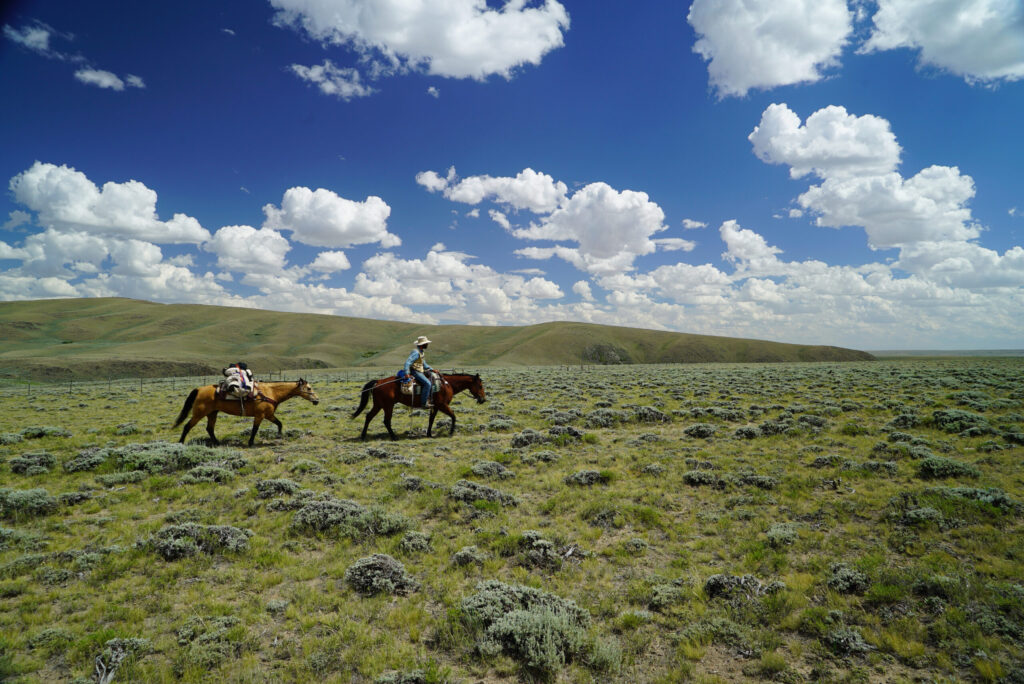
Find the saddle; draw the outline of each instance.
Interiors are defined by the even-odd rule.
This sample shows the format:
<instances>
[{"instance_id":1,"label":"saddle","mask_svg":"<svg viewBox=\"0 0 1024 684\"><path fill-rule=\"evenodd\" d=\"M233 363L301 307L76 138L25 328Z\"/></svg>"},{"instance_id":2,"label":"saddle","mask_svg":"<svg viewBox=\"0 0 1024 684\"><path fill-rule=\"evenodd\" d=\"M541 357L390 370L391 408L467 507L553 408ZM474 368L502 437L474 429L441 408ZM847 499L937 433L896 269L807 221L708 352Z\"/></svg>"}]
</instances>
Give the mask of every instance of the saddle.
<instances>
[{"instance_id":1,"label":"saddle","mask_svg":"<svg viewBox=\"0 0 1024 684\"><path fill-rule=\"evenodd\" d=\"M401 393L414 398L420 393L417 388L418 382L414 376L406 373L404 369L400 369L396 374L396 378L399 383ZM440 375L437 371L431 370L429 374L432 383L431 392L432 398L435 393L439 391L441 379Z\"/></svg>"},{"instance_id":2,"label":"saddle","mask_svg":"<svg viewBox=\"0 0 1024 684\"><path fill-rule=\"evenodd\" d=\"M222 400L243 401L247 402L256 400L258 398L258 394L254 393L247 393L244 395L239 395L233 387L226 387L222 384L216 387L215 394L215 399Z\"/></svg>"}]
</instances>

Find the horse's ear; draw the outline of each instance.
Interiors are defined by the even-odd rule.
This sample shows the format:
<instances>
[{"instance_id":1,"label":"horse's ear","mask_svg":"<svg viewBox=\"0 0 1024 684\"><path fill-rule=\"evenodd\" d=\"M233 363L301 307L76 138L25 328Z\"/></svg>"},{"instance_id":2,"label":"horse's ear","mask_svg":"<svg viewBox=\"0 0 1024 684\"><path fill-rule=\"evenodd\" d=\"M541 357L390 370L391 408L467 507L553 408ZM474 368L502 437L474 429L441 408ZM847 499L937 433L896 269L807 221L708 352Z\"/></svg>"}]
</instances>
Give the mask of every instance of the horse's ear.
<instances>
[{"instance_id":1,"label":"horse's ear","mask_svg":"<svg viewBox=\"0 0 1024 684\"><path fill-rule=\"evenodd\" d=\"M301 377L298 381L298 385L301 386L302 386L308 383L302 378Z\"/></svg>"}]
</instances>

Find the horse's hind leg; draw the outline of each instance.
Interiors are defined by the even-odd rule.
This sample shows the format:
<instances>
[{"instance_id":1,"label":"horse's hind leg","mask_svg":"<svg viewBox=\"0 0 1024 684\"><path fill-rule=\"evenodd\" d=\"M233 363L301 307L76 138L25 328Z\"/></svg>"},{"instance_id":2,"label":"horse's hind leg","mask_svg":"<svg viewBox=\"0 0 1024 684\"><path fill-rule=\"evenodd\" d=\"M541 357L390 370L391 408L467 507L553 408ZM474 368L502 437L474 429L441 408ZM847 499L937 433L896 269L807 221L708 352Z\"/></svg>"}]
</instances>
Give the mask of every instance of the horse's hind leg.
<instances>
[{"instance_id":1,"label":"horse's hind leg","mask_svg":"<svg viewBox=\"0 0 1024 684\"><path fill-rule=\"evenodd\" d=\"M384 407L384 423L389 435L391 440L394 441L398 440L396 436L392 429L391 420L393 412L393 406L389 407Z\"/></svg>"},{"instance_id":2,"label":"horse's hind leg","mask_svg":"<svg viewBox=\"0 0 1024 684\"><path fill-rule=\"evenodd\" d=\"M184 443L187 435L192 428L201 420L201 416L192 415L194 416L187 422L183 428L180 439L179 438L179 443Z\"/></svg>"},{"instance_id":3,"label":"horse's hind leg","mask_svg":"<svg viewBox=\"0 0 1024 684\"><path fill-rule=\"evenodd\" d=\"M365 420L363 429L361 435L361 441L366 439L368 427L371 421L380 410L379 406L374 405L372 409L367 413Z\"/></svg>"},{"instance_id":4,"label":"horse's hind leg","mask_svg":"<svg viewBox=\"0 0 1024 684\"><path fill-rule=\"evenodd\" d=\"M214 411L207 416L207 425L206 429L213 445L218 445L219 441L216 437L214 431L215 426L218 414L218 412Z\"/></svg>"}]
</instances>

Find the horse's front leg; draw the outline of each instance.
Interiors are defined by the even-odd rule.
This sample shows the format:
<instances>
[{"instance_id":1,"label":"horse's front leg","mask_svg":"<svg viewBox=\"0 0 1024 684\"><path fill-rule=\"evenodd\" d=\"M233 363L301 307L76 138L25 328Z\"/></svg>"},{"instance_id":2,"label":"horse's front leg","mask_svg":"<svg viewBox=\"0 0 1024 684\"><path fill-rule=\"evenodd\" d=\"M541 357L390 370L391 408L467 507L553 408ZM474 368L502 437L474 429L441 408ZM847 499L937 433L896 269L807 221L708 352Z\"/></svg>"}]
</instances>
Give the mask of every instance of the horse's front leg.
<instances>
[{"instance_id":1,"label":"horse's front leg","mask_svg":"<svg viewBox=\"0 0 1024 684\"><path fill-rule=\"evenodd\" d=\"M283 425L281 421L277 419L275 413L272 412L267 414L266 418L276 425L278 429L278 437L282 436L283 432Z\"/></svg>"},{"instance_id":2,"label":"horse's front leg","mask_svg":"<svg viewBox=\"0 0 1024 684\"><path fill-rule=\"evenodd\" d=\"M438 406L435 400L435 406L431 410L429 416L428 424L427 437L432 437L432 427L435 421L436 416L438 411Z\"/></svg>"},{"instance_id":3,"label":"horse's front leg","mask_svg":"<svg viewBox=\"0 0 1024 684\"><path fill-rule=\"evenodd\" d=\"M450 408L447 404L439 407L441 411L450 417L451 421L451 427L450 431L449 436L453 435L455 430L456 420L454 412Z\"/></svg>"},{"instance_id":4,"label":"horse's front leg","mask_svg":"<svg viewBox=\"0 0 1024 684\"><path fill-rule=\"evenodd\" d=\"M206 429L213 445L219 445L219 442L215 435L214 430L218 414L218 412L214 411L207 416L207 425Z\"/></svg>"}]
</instances>

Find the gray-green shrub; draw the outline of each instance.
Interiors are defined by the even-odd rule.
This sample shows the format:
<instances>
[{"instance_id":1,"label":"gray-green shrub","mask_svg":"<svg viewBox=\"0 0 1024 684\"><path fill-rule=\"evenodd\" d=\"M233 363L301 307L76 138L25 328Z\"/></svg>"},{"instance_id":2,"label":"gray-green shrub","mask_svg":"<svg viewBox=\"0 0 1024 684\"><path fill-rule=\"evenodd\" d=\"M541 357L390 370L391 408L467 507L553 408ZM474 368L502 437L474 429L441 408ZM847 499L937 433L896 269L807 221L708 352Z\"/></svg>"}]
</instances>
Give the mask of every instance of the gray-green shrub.
<instances>
[{"instance_id":1,"label":"gray-green shrub","mask_svg":"<svg viewBox=\"0 0 1024 684\"><path fill-rule=\"evenodd\" d=\"M232 526L214 525L203 525L195 523L183 523L163 527L153 536L139 543L141 547L151 549L168 561L175 560L201 553L212 554L220 552L240 552L247 549L252 532L246 529L240 529Z\"/></svg>"},{"instance_id":2,"label":"gray-green shrub","mask_svg":"<svg viewBox=\"0 0 1024 684\"><path fill-rule=\"evenodd\" d=\"M394 558L386 554L373 554L372 556L359 559L345 571L344 580L358 593L365 596L371 596L381 593L404 595L419 588L419 583L406 573L404 566Z\"/></svg>"},{"instance_id":3,"label":"gray-green shrub","mask_svg":"<svg viewBox=\"0 0 1024 684\"><path fill-rule=\"evenodd\" d=\"M15 490L0 488L0 517L10 518L23 517L34 517L48 514L56 510L58 505L57 500L44 489L40 488L25 490Z\"/></svg>"}]
</instances>

